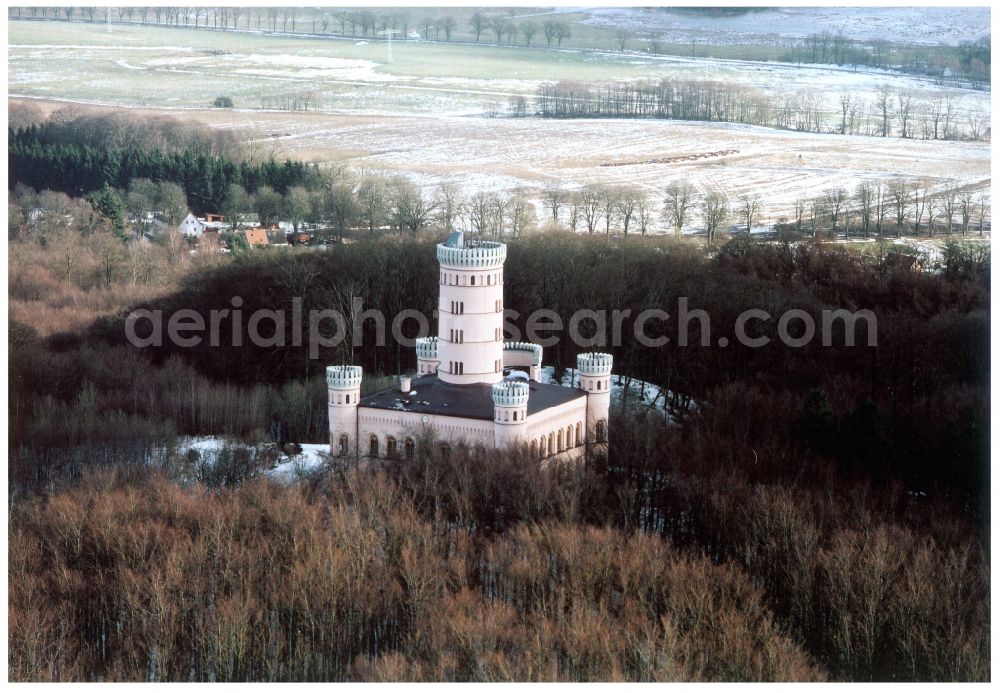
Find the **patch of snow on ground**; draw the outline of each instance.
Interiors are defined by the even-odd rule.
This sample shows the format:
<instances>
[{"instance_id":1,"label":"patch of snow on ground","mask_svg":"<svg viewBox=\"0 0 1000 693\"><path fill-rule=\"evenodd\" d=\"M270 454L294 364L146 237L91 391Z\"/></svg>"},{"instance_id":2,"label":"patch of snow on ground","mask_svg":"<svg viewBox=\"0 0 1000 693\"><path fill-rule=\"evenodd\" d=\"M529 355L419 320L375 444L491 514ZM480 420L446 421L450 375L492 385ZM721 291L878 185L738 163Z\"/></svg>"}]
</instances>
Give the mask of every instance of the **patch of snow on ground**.
<instances>
[{"instance_id":1,"label":"patch of snow on ground","mask_svg":"<svg viewBox=\"0 0 1000 693\"><path fill-rule=\"evenodd\" d=\"M326 467L330 459L329 444L301 444L302 451L299 455L284 456L280 459L275 467L267 472L268 477L287 483L296 481L318 470Z\"/></svg>"},{"instance_id":2,"label":"patch of snow on ground","mask_svg":"<svg viewBox=\"0 0 1000 693\"><path fill-rule=\"evenodd\" d=\"M295 482L327 467L330 460L329 444L301 444L302 452L297 454L280 454L272 467L264 471L265 476L285 484ZM192 451L198 453L198 463L213 464L226 448L250 450L254 447L222 437L211 437L180 438L175 451L178 457L185 457Z\"/></svg>"},{"instance_id":3,"label":"patch of snow on ground","mask_svg":"<svg viewBox=\"0 0 1000 693\"><path fill-rule=\"evenodd\" d=\"M625 404L655 411L663 412L665 419L672 423L677 423L677 414L670 405L673 398L672 392L645 381L634 378L630 379L618 374L613 374L611 387L612 401L617 405ZM542 366L540 383L547 384L557 384L567 387L578 387L578 380L576 370L572 368L564 369L562 379L557 381L554 377L554 366ZM692 402L688 405L691 412L697 408L696 403Z\"/></svg>"}]
</instances>

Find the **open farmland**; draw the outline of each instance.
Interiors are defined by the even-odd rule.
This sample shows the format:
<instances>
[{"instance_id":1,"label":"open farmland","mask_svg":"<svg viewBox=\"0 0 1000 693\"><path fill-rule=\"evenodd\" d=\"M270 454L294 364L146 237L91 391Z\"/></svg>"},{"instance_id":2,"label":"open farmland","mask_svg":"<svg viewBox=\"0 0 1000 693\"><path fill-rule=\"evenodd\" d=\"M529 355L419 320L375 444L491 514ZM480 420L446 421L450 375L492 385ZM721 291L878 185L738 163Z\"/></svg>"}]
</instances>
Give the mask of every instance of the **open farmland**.
<instances>
[{"instance_id":1,"label":"open farmland","mask_svg":"<svg viewBox=\"0 0 1000 693\"><path fill-rule=\"evenodd\" d=\"M12 97L27 97L51 111L68 101L170 114L237 131L243 139L262 143L276 154L361 170L379 170L408 177L429 193L442 182L454 182L465 192L524 189L536 205L537 218L544 221L540 190L554 183L573 190L590 183L637 184L656 200L669 181L691 181L700 192L724 191L734 199L747 194L761 197L767 223L791 216L796 198L815 198L834 186L851 189L860 181L922 178L934 189L990 185L989 143L818 134L718 123L647 120L557 120L484 116L488 104L504 104L512 95L530 97L543 81L573 79L583 81L660 79L705 80L750 86L767 95L810 98L828 119L836 120L842 94L871 103L880 84L913 96L918 105L946 97L952 101L957 128L975 114L989 122L989 92L943 86L923 77L836 67L563 50L529 50L506 47L418 42L396 42L389 64L384 43L158 27L116 26L110 35L103 27L81 23L14 21L9 30L9 90ZM231 110L205 108L218 95L230 96L237 107ZM657 214L654 231L665 225Z\"/></svg>"},{"instance_id":2,"label":"open farmland","mask_svg":"<svg viewBox=\"0 0 1000 693\"><path fill-rule=\"evenodd\" d=\"M143 113L172 115L238 131L259 139L277 155L410 177L429 193L440 183L455 182L465 193L526 188L536 202L539 219L546 217L540 201L542 188L555 183L574 189L590 183L639 184L654 198L673 180L691 181L701 193L720 189L735 199L745 194L760 196L767 222L792 215L795 199L818 197L824 190L841 185L850 188L862 180L926 178L938 189L967 186L984 187L990 184L990 143L930 141L809 134L746 126L662 121L501 119L456 116L422 117L225 111L217 109L167 111L142 108ZM65 102L35 102L51 111L66 106ZM664 222L657 217L655 228L662 231ZM666 163L644 163L663 159Z\"/></svg>"},{"instance_id":3,"label":"open farmland","mask_svg":"<svg viewBox=\"0 0 1000 693\"><path fill-rule=\"evenodd\" d=\"M116 26L112 34L98 26L79 23L11 22L8 39L9 92L13 95L50 96L126 106L205 107L218 95L229 95L240 108L265 108L276 93L312 92L311 110L377 114L446 113L479 114L486 101L517 95L531 96L541 82L557 80L586 81L668 79L726 82L755 88L772 95L808 94L819 99L822 110L831 116L837 112L840 94L846 91L868 99L879 85L886 83L923 101L946 95L954 99L958 120L974 112L989 113L989 93L939 85L929 78L832 66L804 66L779 63L571 50L529 50L513 47L396 41L391 64L383 41L267 36L253 33L125 26Z\"/></svg>"}]
</instances>

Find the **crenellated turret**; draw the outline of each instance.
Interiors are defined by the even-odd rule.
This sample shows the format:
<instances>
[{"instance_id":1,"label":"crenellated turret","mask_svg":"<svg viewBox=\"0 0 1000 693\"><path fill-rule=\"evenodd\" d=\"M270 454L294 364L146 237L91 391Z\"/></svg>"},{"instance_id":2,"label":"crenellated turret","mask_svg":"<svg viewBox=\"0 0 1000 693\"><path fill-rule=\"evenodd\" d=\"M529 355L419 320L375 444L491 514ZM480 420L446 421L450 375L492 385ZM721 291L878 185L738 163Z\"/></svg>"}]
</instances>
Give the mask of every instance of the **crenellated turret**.
<instances>
[{"instance_id":1,"label":"crenellated turret","mask_svg":"<svg viewBox=\"0 0 1000 693\"><path fill-rule=\"evenodd\" d=\"M360 401L360 389L362 378L362 368L358 366L331 366L326 369L328 392L328 412L330 439L330 451L332 456L356 456L358 451L357 432L357 408Z\"/></svg>"},{"instance_id":2,"label":"crenellated turret","mask_svg":"<svg viewBox=\"0 0 1000 693\"><path fill-rule=\"evenodd\" d=\"M439 363L438 356L438 337L424 337L416 339L416 347L418 366L418 375L425 375L437 373Z\"/></svg>"},{"instance_id":3,"label":"crenellated turret","mask_svg":"<svg viewBox=\"0 0 1000 693\"><path fill-rule=\"evenodd\" d=\"M608 353L588 352L577 355L577 369L579 377L579 387L587 392L587 430L586 437L588 443L607 443L608 420L610 405L610 381L614 358Z\"/></svg>"},{"instance_id":4,"label":"crenellated turret","mask_svg":"<svg viewBox=\"0 0 1000 693\"><path fill-rule=\"evenodd\" d=\"M492 385L492 397L494 405L494 433L495 443L498 447L513 444L524 439L527 426L527 408L530 391L528 383L509 381L502 381Z\"/></svg>"}]
</instances>

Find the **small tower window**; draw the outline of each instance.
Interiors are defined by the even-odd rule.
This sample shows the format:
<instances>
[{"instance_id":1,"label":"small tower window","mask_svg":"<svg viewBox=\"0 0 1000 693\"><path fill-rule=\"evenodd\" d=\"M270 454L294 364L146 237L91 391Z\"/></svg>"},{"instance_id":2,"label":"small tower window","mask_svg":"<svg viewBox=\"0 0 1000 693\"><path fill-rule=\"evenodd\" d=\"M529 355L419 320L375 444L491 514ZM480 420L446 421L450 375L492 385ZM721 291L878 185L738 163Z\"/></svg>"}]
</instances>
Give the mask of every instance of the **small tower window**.
<instances>
[{"instance_id":1,"label":"small tower window","mask_svg":"<svg viewBox=\"0 0 1000 693\"><path fill-rule=\"evenodd\" d=\"M519 412L515 411L513 413L513 421L515 421L515 423L518 419L518 413Z\"/></svg>"},{"instance_id":2,"label":"small tower window","mask_svg":"<svg viewBox=\"0 0 1000 693\"><path fill-rule=\"evenodd\" d=\"M596 438L598 443L605 443L607 438L607 426L606 421L602 420L597 422L596 429Z\"/></svg>"},{"instance_id":3,"label":"small tower window","mask_svg":"<svg viewBox=\"0 0 1000 693\"><path fill-rule=\"evenodd\" d=\"M474 276L473 275L470 279L470 283L474 286L476 283L476 277Z\"/></svg>"},{"instance_id":4,"label":"small tower window","mask_svg":"<svg viewBox=\"0 0 1000 693\"><path fill-rule=\"evenodd\" d=\"M339 448L341 456L345 456L349 454L349 438L346 434L342 434L339 438Z\"/></svg>"}]
</instances>

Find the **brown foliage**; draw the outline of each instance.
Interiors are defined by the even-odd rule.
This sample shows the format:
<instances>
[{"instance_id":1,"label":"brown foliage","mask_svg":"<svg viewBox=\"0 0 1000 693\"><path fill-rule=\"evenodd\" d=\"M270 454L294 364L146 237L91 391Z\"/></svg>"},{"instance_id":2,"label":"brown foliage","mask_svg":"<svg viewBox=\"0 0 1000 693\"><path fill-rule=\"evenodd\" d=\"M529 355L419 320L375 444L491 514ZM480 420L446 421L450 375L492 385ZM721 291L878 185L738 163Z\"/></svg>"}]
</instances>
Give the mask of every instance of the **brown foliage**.
<instances>
[{"instance_id":1,"label":"brown foliage","mask_svg":"<svg viewBox=\"0 0 1000 693\"><path fill-rule=\"evenodd\" d=\"M234 491L183 490L163 478L136 487L102 473L89 476L74 490L18 505L11 520L10 672L14 680L806 680L822 677L806 655L775 626L760 593L736 567L680 556L662 540L644 535L555 523L518 525L505 536L477 541L455 526L421 519L405 493L383 473L350 475L325 496L308 497L299 490L254 482Z\"/></svg>"}]
</instances>

